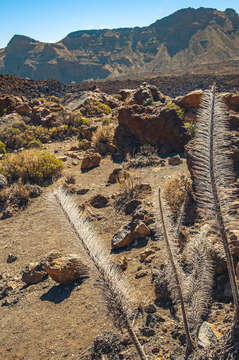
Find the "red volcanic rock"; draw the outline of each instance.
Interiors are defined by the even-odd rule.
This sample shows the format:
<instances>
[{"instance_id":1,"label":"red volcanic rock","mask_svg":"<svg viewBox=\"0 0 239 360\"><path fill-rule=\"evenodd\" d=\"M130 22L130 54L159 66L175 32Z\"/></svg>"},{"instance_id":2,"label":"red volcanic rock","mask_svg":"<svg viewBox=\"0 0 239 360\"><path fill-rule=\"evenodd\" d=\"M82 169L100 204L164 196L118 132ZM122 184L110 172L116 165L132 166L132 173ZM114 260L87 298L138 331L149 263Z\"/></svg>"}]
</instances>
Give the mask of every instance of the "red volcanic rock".
<instances>
[{"instance_id":1,"label":"red volcanic rock","mask_svg":"<svg viewBox=\"0 0 239 360\"><path fill-rule=\"evenodd\" d=\"M188 138L184 127L183 120L179 117L175 108L171 108L167 106L161 107L147 107L140 105L134 105L130 106L126 106L119 109L119 117L118 115L119 128L123 127L128 137L129 133L142 143L147 143L152 145L156 145L160 147L166 147L168 153L173 152L181 152L184 150L184 146L187 142ZM116 142L119 143L125 139L118 139L116 134ZM123 133L120 128L117 133Z\"/></svg>"}]
</instances>

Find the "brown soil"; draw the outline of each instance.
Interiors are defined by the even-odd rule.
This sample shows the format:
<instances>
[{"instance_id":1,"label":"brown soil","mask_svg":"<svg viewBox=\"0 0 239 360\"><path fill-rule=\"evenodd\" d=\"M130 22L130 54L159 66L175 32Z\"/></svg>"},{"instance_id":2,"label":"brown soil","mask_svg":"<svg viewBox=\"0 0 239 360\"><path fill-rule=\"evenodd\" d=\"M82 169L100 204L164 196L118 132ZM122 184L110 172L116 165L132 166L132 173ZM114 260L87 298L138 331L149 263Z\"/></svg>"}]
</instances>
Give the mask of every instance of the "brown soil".
<instances>
[{"instance_id":1,"label":"brown soil","mask_svg":"<svg viewBox=\"0 0 239 360\"><path fill-rule=\"evenodd\" d=\"M87 259L74 235L61 218L56 215L55 209L51 207L47 199L47 194L52 188L47 188L44 195L32 202L28 208L12 218L1 221L0 234L1 247L0 264L0 274L6 273L12 278L15 289L9 297L10 304L1 307L1 331L0 338L1 350L0 359L15 360L43 360L82 359L87 355L86 350L91 346L95 336L111 329L116 332L101 300L101 295L99 291L94 285L96 278L93 272L90 277L73 288L60 286L50 279L38 284L25 287L20 278L21 270L30 262L36 262L53 250L58 250L64 253L72 253L81 254L83 262L88 263ZM115 260L125 255L128 261L127 277L132 287L132 296L136 295L137 303L144 305L154 302L155 298L150 269L154 267L159 268L164 259L162 242L149 240L147 247L157 247L156 256L151 264L142 264L139 260L139 255L146 247L128 249L112 256ZM114 164L109 157L103 159L100 166L86 173L82 173L80 169L80 163L76 166L71 165L73 160L68 156L65 166L64 175L74 175L76 180L75 188L90 188L86 195L75 195L77 203L83 204L94 195L99 193L108 197L120 191L120 184L106 185L109 175L118 164ZM112 235L118 230L120 226L127 223L130 217L115 212L110 198L109 206L101 209L88 208L90 212L94 229L99 236L98 240L110 251ZM134 175L143 183L149 183L155 192L158 185L163 183L168 176L187 172L184 159L183 164L176 166L136 169ZM149 342L147 338L141 338L151 355L151 349L158 344L165 351L165 357L168 352L169 338L161 335L175 328L175 321L170 316L169 310L158 308L158 314L165 318L167 326L161 326L157 340ZM53 143L46 146L47 150L54 153L58 149L57 156L68 155L68 151L73 144L72 140L59 143ZM135 279L135 275L139 266L148 271L148 275L139 279ZM125 350L125 359L134 358L134 350L131 346ZM6 260L9 253L16 255L18 260L8 265ZM65 181L63 177L51 187L59 186ZM152 202L152 198L149 194L143 200L148 203ZM170 346L174 346L175 342L170 335ZM152 355L148 359L156 357Z\"/></svg>"}]
</instances>

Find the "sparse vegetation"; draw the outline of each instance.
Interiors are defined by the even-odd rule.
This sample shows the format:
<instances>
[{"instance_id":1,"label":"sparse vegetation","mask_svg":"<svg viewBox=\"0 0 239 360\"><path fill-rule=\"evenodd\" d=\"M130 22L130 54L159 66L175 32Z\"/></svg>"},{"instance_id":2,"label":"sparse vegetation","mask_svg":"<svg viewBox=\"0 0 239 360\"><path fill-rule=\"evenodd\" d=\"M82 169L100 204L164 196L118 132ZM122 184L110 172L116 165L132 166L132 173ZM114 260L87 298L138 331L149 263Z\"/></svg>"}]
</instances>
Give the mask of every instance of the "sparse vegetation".
<instances>
[{"instance_id":1,"label":"sparse vegetation","mask_svg":"<svg viewBox=\"0 0 239 360\"><path fill-rule=\"evenodd\" d=\"M97 101L96 104L98 108L102 113L107 114L111 114L112 110L113 109L109 108L111 107L99 101Z\"/></svg>"},{"instance_id":2,"label":"sparse vegetation","mask_svg":"<svg viewBox=\"0 0 239 360\"><path fill-rule=\"evenodd\" d=\"M187 191L191 191L191 179L187 176L182 174L172 177L164 183L163 191L163 195L169 206L171 210L174 217L175 218L177 218L184 200L185 199L185 195Z\"/></svg>"},{"instance_id":3,"label":"sparse vegetation","mask_svg":"<svg viewBox=\"0 0 239 360\"><path fill-rule=\"evenodd\" d=\"M175 109L176 112L179 118L182 120L184 119L184 111L180 106L175 104L176 103L170 102L166 104L167 108L171 109Z\"/></svg>"},{"instance_id":4,"label":"sparse vegetation","mask_svg":"<svg viewBox=\"0 0 239 360\"><path fill-rule=\"evenodd\" d=\"M108 124L112 123L112 118L103 118L102 120L102 124L105 125L110 125Z\"/></svg>"},{"instance_id":5,"label":"sparse vegetation","mask_svg":"<svg viewBox=\"0 0 239 360\"><path fill-rule=\"evenodd\" d=\"M118 100L122 101L122 95L120 94L113 94L113 97Z\"/></svg>"},{"instance_id":6,"label":"sparse vegetation","mask_svg":"<svg viewBox=\"0 0 239 360\"><path fill-rule=\"evenodd\" d=\"M106 151L107 153L107 145L108 145L112 144L114 135L114 127L112 126L100 126L93 135L92 139L92 143L96 151L102 154L104 154Z\"/></svg>"},{"instance_id":7,"label":"sparse vegetation","mask_svg":"<svg viewBox=\"0 0 239 360\"><path fill-rule=\"evenodd\" d=\"M43 151L35 149L29 149L16 154L8 154L7 157L0 161L0 173L4 175L8 178L9 182L14 182L19 180L24 183L28 182L33 183L40 184L40 185L47 181L51 181L55 178L59 176L62 170L63 166L62 162L55 157L55 156Z\"/></svg>"},{"instance_id":8,"label":"sparse vegetation","mask_svg":"<svg viewBox=\"0 0 239 360\"><path fill-rule=\"evenodd\" d=\"M145 100L143 105L146 106L151 106L155 105L155 103L153 99L151 98L149 98Z\"/></svg>"},{"instance_id":9,"label":"sparse vegetation","mask_svg":"<svg viewBox=\"0 0 239 360\"><path fill-rule=\"evenodd\" d=\"M0 142L0 154L2 154L6 153L6 146L1 140Z\"/></svg>"},{"instance_id":10,"label":"sparse vegetation","mask_svg":"<svg viewBox=\"0 0 239 360\"><path fill-rule=\"evenodd\" d=\"M186 122L184 123L184 127L185 127L188 133L191 137L194 137L196 129L197 123L196 125L196 121L191 121L193 122Z\"/></svg>"}]
</instances>

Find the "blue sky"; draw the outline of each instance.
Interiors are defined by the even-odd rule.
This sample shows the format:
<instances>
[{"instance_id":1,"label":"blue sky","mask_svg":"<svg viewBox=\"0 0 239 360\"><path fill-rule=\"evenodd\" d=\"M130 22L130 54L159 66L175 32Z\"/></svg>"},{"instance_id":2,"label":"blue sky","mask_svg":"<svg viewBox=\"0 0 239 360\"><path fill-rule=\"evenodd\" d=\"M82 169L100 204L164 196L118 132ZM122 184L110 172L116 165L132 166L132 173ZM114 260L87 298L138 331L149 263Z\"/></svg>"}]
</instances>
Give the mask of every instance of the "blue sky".
<instances>
[{"instance_id":1,"label":"blue sky","mask_svg":"<svg viewBox=\"0 0 239 360\"><path fill-rule=\"evenodd\" d=\"M229 7L235 9L239 14L239 0L233 0L199 0L195 1L177 0L121 0L117 1L113 0L0 0L0 12L1 16L0 25L0 48L5 47L14 34L19 34L28 36L40 41L49 42L55 42L60 40L66 36L70 32L82 29L116 28L121 27L146 26L182 8L191 7L209 7L224 10Z\"/></svg>"}]
</instances>

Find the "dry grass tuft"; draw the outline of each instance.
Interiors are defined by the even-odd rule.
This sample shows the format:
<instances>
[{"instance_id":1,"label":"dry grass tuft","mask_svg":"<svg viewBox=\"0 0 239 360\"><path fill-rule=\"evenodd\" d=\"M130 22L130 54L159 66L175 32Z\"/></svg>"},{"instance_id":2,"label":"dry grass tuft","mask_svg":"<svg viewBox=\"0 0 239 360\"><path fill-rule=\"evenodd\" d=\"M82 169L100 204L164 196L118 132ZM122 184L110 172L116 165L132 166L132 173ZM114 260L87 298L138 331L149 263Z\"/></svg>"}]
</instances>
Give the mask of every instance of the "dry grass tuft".
<instances>
[{"instance_id":1,"label":"dry grass tuft","mask_svg":"<svg viewBox=\"0 0 239 360\"><path fill-rule=\"evenodd\" d=\"M169 206L171 210L174 217L175 218L177 218L184 200L185 199L185 195L187 191L191 191L191 178L185 175L181 174L176 176L175 176L165 182L163 189L163 195Z\"/></svg>"},{"instance_id":2,"label":"dry grass tuft","mask_svg":"<svg viewBox=\"0 0 239 360\"><path fill-rule=\"evenodd\" d=\"M92 142L94 147L97 152L101 153L103 148L104 150L106 145L111 145L113 141L114 135L115 130L113 126L109 125L110 126L101 126L97 129L92 138Z\"/></svg>"}]
</instances>

